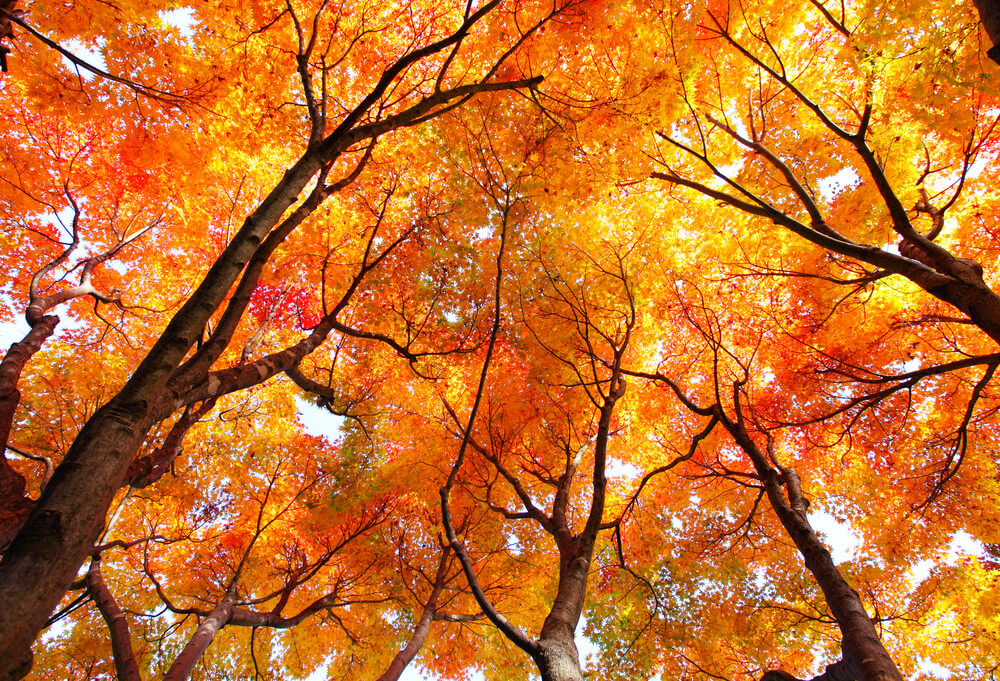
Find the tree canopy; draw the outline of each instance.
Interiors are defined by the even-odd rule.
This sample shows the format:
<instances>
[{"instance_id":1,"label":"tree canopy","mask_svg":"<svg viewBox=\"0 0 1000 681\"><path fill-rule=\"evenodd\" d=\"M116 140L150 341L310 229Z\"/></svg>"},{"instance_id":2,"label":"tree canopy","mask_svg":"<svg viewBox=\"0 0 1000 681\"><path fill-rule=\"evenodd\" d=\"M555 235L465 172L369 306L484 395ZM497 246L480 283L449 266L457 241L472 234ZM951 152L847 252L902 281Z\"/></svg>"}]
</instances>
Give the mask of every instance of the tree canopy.
<instances>
[{"instance_id":1,"label":"tree canopy","mask_svg":"<svg viewBox=\"0 0 1000 681\"><path fill-rule=\"evenodd\" d=\"M3 264L0 322L10 344L0 370L0 679L397 679L410 664L440 679L719 679L727 681L996 679L1000 674L1000 387L1000 221L1000 67L991 59L996 9L986 0L934 3L809 0L408 0L378 3L311 0L170 3L0 0L0 209Z\"/></svg>"}]
</instances>

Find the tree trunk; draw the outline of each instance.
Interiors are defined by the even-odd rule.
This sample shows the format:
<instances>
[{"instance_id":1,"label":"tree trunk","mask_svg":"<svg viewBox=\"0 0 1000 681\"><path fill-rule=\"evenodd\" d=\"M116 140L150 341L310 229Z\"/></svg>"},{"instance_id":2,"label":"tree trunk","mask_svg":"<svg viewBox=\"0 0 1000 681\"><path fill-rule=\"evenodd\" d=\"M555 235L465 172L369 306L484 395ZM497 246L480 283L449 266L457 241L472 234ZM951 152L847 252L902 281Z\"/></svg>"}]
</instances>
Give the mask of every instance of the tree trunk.
<instances>
[{"instance_id":1,"label":"tree trunk","mask_svg":"<svg viewBox=\"0 0 1000 681\"><path fill-rule=\"evenodd\" d=\"M16 10L17 0L0 0L0 72L8 72L8 66L6 56L11 50L5 42L14 36L13 28L8 16L13 14Z\"/></svg>"},{"instance_id":2,"label":"tree trunk","mask_svg":"<svg viewBox=\"0 0 1000 681\"><path fill-rule=\"evenodd\" d=\"M746 431L741 418L735 422L722 414L720 419L740 447L747 453L764 485L769 501L780 521L802 556L807 569L812 573L841 631L844 660L860 672L859 681L903 681L903 677L883 645L880 637L857 592L853 590L843 577L833 561L830 553L820 540L809 522L797 475L790 469L777 470L771 467L767 458ZM783 493L782 482L789 497Z\"/></svg>"},{"instance_id":3,"label":"tree trunk","mask_svg":"<svg viewBox=\"0 0 1000 681\"><path fill-rule=\"evenodd\" d=\"M53 332L60 319L55 316L42 316L31 328L22 340L12 345L0 363L0 553L11 543L31 510L33 502L25 496L25 478L7 463L5 453L16 410L20 402L21 394L17 387L26 362L41 348L44 342Z\"/></svg>"},{"instance_id":4,"label":"tree trunk","mask_svg":"<svg viewBox=\"0 0 1000 681\"><path fill-rule=\"evenodd\" d=\"M185 647L164 676L163 681L185 681L190 675L195 665L205 652L218 632L228 623L234 608L235 586L231 586L228 592L223 599L200 624Z\"/></svg>"},{"instance_id":5,"label":"tree trunk","mask_svg":"<svg viewBox=\"0 0 1000 681\"><path fill-rule=\"evenodd\" d=\"M95 557L86 577L87 587L99 611L109 627L117 681L142 681L131 641L130 629L126 617L103 580L100 570L100 559Z\"/></svg>"},{"instance_id":6,"label":"tree trunk","mask_svg":"<svg viewBox=\"0 0 1000 681\"><path fill-rule=\"evenodd\" d=\"M994 61L1000 64L1000 2L997 0L973 0L974 3L979 13L982 25L994 46L987 51L987 55Z\"/></svg>"},{"instance_id":7,"label":"tree trunk","mask_svg":"<svg viewBox=\"0 0 1000 681\"><path fill-rule=\"evenodd\" d=\"M560 545L560 567L558 588L552 607L543 625L538 641L539 652L535 660L544 681L583 681L578 650L575 644L575 630L581 617L586 594L593 543L584 541L579 538L561 538Z\"/></svg>"},{"instance_id":8,"label":"tree trunk","mask_svg":"<svg viewBox=\"0 0 1000 681\"><path fill-rule=\"evenodd\" d=\"M823 593L827 603L842 632L842 645L844 657L862 671L860 681L902 681L903 677L883 645L874 624L865 609L857 592L853 590L840 573L829 552L819 539L805 515L785 506L773 505L780 520L801 554L807 567L814 576ZM772 484L768 483L768 497L772 496L771 488L778 485L777 480Z\"/></svg>"},{"instance_id":9,"label":"tree trunk","mask_svg":"<svg viewBox=\"0 0 1000 681\"><path fill-rule=\"evenodd\" d=\"M548 636L544 635L539 639L540 650L537 661L542 681L583 681L584 678L580 667L579 656L575 643L573 633L556 632L549 632Z\"/></svg>"},{"instance_id":10,"label":"tree trunk","mask_svg":"<svg viewBox=\"0 0 1000 681\"><path fill-rule=\"evenodd\" d=\"M203 279L202 283L168 325L163 334L118 395L97 411L81 430L0 564L0 680L19 679L30 665L30 646L68 587L102 529L105 515L145 434L152 425L151 415L161 408L165 381L202 333L211 314L218 307L262 239L319 169L319 161L307 153L287 174L253 214Z\"/></svg>"},{"instance_id":11,"label":"tree trunk","mask_svg":"<svg viewBox=\"0 0 1000 681\"><path fill-rule=\"evenodd\" d=\"M437 603L444 585L447 574L449 550L443 550L439 563L432 591L417 623L414 632L404 648L396 654L386 670L376 681L397 681L405 669L412 661L424 644L432 622L436 614Z\"/></svg>"}]
</instances>

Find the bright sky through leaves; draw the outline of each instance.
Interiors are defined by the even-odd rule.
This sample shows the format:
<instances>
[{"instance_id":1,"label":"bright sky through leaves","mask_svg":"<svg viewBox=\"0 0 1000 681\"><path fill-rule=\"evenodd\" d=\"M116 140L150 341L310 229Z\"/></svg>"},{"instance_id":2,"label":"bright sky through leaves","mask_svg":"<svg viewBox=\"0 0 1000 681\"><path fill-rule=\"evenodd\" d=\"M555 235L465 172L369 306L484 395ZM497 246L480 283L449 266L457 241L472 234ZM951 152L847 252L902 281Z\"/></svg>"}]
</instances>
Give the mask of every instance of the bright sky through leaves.
<instances>
[{"instance_id":1,"label":"bright sky through leaves","mask_svg":"<svg viewBox=\"0 0 1000 681\"><path fill-rule=\"evenodd\" d=\"M1000 433L999 66L986 53L1000 29L986 0L938 3L741 0L404 0L379 3L303 0L178 3L0 0L0 115L0 249L8 276L0 286L0 452L0 679L459 679L799 681L995 679L1000 665Z\"/></svg>"}]
</instances>

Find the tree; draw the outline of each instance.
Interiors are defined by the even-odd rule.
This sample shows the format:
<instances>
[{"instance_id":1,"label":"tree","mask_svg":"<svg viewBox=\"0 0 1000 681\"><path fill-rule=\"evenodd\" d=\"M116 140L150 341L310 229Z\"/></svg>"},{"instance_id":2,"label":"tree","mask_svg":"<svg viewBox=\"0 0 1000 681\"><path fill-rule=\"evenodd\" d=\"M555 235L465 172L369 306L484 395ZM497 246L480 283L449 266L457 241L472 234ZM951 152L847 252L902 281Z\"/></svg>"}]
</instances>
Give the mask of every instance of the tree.
<instances>
[{"instance_id":1,"label":"tree","mask_svg":"<svg viewBox=\"0 0 1000 681\"><path fill-rule=\"evenodd\" d=\"M365 249L358 272L337 304L333 304L309 335L283 352L209 376L210 369L228 347L267 261L289 234L315 212L327 197L352 183L370 159L375 139L392 131L421 124L478 93L531 87L540 81L534 77L497 78L500 68L513 69L511 58L562 6L553 6L540 16L503 16L501 20L528 21L509 38L495 43L492 60L476 73L464 67L466 36L482 21L503 15L496 1L475 9L470 4L449 16L430 16L430 22L411 26L412 38L402 37L402 47L392 43L379 47L394 57L379 74L362 73L371 86L341 113L338 93L328 91L328 80L349 54L323 36L347 17L324 16L325 2L302 17L292 5L277 11L262 28L270 30L280 18L293 39L294 73L300 81L305 118L305 149L255 208L140 363L123 389L88 421L3 558L3 655L10 669L25 663L26 649L95 540L115 490L121 484L132 457L149 428L183 406L248 387L296 364L328 335L363 278L410 234L397 235L386 250ZM337 160L358 148L352 170L349 166L340 180L328 182ZM364 43L370 19L363 12L352 19L355 42ZM186 354L203 336L214 312L224 307L225 311L192 357ZM310 182L314 185L300 204L295 203ZM368 72L375 64L365 59L361 64ZM65 475L72 467L79 473Z\"/></svg>"},{"instance_id":2,"label":"tree","mask_svg":"<svg viewBox=\"0 0 1000 681\"><path fill-rule=\"evenodd\" d=\"M837 13L814 2L809 41L818 48L798 56L785 49L784 26L765 4L740 3L710 7L696 29L717 48L706 52L715 82L704 88L685 82L681 93L693 126L656 133L661 140L706 167L721 183L695 180L675 168L672 154L652 178L692 189L723 205L772 222L815 245L811 260L779 256L782 264L774 264L773 249L743 243L746 271L762 275L811 279L847 289L831 303L815 305L804 336L795 323L777 320L783 332L820 354L812 362L822 377L809 388L821 395L826 371L843 378L839 388L852 391L851 380L863 385L858 395L835 406L824 405L816 415L747 414L743 405L749 366L723 345L716 331L704 331L716 358L714 406L699 406L683 394L678 385L659 373L649 377L666 381L691 410L719 420L753 464L756 479L816 578L843 634L844 661L853 671L830 669L820 678L901 678L857 593L848 586L810 527L797 474L781 464L774 452L773 430L821 423L850 412L849 437L864 416L922 380L979 365L986 369L969 393L958 425L933 424L945 433L927 441L926 454L945 444L950 450L942 463L926 466L919 477L935 480L927 498L910 506L919 510L943 491L941 485L955 475L968 449L968 426L995 370L991 353L955 362L937 359L913 371L896 372L874 365L880 358L872 351L858 359L857 346L834 339L844 309L851 309L853 296L871 296L882 279L899 274L968 317L930 313L904 324L908 331L947 322L974 324L995 342L997 337L988 318L999 308L979 261L955 255L934 242L945 228L946 214L963 196L971 170L997 123L987 108L973 107L972 115L945 127L938 118L882 109L889 92L903 98L920 87L909 82L903 88L891 79L908 55L894 45L873 15L843 5ZM719 381L718 357L720 352L737 360L729 417L720 397L728 391ZM828 68L837 69L837 85L829 91L810 90L798 76L804 71L821 73ZM752 87L746 101L728 100L722 74L733 74ZM940 66L917 61L914 69L930 68L932 91L943 99L962 96L940 82ZM854 191L835 190L831 201L821 183L838 174L858 179ZM878 223L887 223L900 239L897 251L866 242L879 236ZM923 140L921 149L894 149L906 130ZM674 60L682 79L694 64L676 53ZM937 35L927 31L927 42L956 39L954 28ZM863 205L874 206L861 222L849 211ZM930 218L931 227L923 233L910 216ZM905 210L903 190L909 192L914 208ZM919 337L909 343L911 351L929 341ZM882 126L899 132L891 139L876 128ZM827 58L845 52L854 59ZM955 67L959 57L945 50ZM748 67L734 69L732 59ZM914 178L914 189L901 189Z\"/></svg>"},{"instance_id":3,"label":"tree","mask_svg":"<svg viewBox=\"0 0 1000 681\"><path fill-rule=\"evenodd\" d=\"M997 544L995 420L1000 307L993 289L996 126L995 67L983 59L974 7L752 2L400 2L264 1L206 7L84 2L68 7L3 4L0 43L10 69L3 79L5 252L12 278L4 302L29 323L0 365L0 434L7 450L0 469L0 677L31 675L136 678L303 677L319 671L394 679L413 660L449 679L475 667L502 678L580 679L587 671L613 678L924 679L928 660L966 677L988 678L997 663L989 545ZM851 562L837 562L819 532L816 511L841 520L864 541ZM960 570L948 554L959 531L983 548ZM323 438L306 433L311 401L337 421ZM580 626L601 652L580 660Z\"/></svg>"}]
</instances>

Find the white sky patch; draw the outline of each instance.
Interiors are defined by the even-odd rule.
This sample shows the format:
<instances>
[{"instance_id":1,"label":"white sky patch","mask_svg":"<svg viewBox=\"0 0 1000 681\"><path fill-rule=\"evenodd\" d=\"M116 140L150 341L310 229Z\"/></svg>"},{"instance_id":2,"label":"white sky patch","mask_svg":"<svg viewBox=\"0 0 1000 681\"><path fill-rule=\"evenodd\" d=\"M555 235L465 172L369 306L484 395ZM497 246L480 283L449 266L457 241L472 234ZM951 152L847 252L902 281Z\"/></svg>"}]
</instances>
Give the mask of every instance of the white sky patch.
<instances>
[{"instance_id":1,"label":"white sky patch","mask_svg":"<svg viewBox=\"0 0 1000 681\"><path fill-rule=\"evenodd\" d=\"M912 566L909 571L908 578L910 585L914 587L924 581L929 575L935 564L935 561L930 559L924 559Z\"/></svg>"},{"instance_id":2,"label":"white sky patch","mask_svg":"<svg viewBox=\"0 0 1000 681\"><path fill-rule=\"evenodd\" d=\"M167 25L176 28L182 37L186 39L192 38L194 34L193 26L196 22L194 9L190 7L180 7L170 10L158 12L159 18Z\"/></svg>"},{"instance_id":3,"label":"white sky patch","mask_svg":"<svg viewBox=\"0 0 1000 681\"><path fill-rule=\"evenodd\" d=\"M826 178L820 179L817 183L821 198L825 201L830 201L837 197L845 189L854 186L860 183L860 178L854 170L850 168L844 168L835 174Z\"/></svg>"},{"instance_id":4,"label":"white sky patch","mask_svg":"<svg viewBox=\"0 0 1000 681\"><path fill-rule=\"evenodd\" d=\"M946 560L948 565L954 565L962 558L968 556L982 557L985 552L985 548L981 542L963 530L959 530L953 537L948 549Z\"/></svg>"},{"instance_id":5,"label":"white sky patch","mask_svg":"<svg viewBox=\"0 0 1000 681\"><path fill-rule=\"evenodd\" d=\"M0 321L0 357L5 354L13 343L21 341L30 330L30 328L24 318L23 311L15 314L14 319L9 321ZM56 328L53 336L46 340L46 345L54 340L65 336L65 332L86 327L86 322L71 315L63 305L55 309L46 312L46 314L54 314L58 316L60 321ZM43 349L47 346L43 345Z\"/></svg>"},{"instance_id":6,"label":"white sky patch","mask_svg":"<svg viewBox=\"0 0 1000 681\"><path fill-rule=\"evenodd\" d=\"M316 437L324 437L328 440L337 440L342 433L346 418L334 414L310 401L296 396L294 400L298 411L298 420L309 435Z\"/></svg>"},{"instance_id":7,"label":"white sky patch","mask_svg":"<svg viewBox=\"0 0 1000 681\"><path fill-rule=\"evenodd\" d=\"M736 177L745 165L745 158L738 158L735 162L726 165L718 166L718 170L725 176L731 178ZM716 177L712 180L721 184L725 184L721 178Z\"/></svg>"},{"instance_id":8,"label":"white sky patch","mask_svg":"<svg viewBox=\"0 0 1000 681\"><path fill-rule=\"evenodd\" d=\"M592 673L595 666L592 661L597 660L600 656L600 649L583 633L586 626L586 617L582 616L576 630L575 636L575 640L578 650L580 662L586 677L588 671Z\"/></svg>"},{"instance_id":9,"label":"white sky patch","mask_svg":"<svg viewBox=\"0 0 1000 681\"><path fill-rule=\"evenodd\" d=\"M994 163L996 159L994 154L980 153L969 168L967 175L968 178L976 178L988 167Z\"/></svg>"},{"instance_id":10,"label":"white sky patch","mask_svg":"<svg viewBox=\"0 0 1000 681\"><path fill-rule=\"evenodd\" d=\"M606 476L610 478L624 478L630 480L639 478L643 471L637 465L612 458L607 461L606 470Z\"/></svg>"},{"instance_id":11,"label":"white sky patch","mask_svg":"<svg viewBox=\"0 0 1000 681\"><path fill-rule=\"evenodd\" d=\"M821 510L809 512L809 520L814 529L821 535L830 550L834 563L838 564L852 560L862 543L861 539L849 524L838 520L830 514Z\"/></svg>"},{"instance_id":12,"label":"white sky patch","mask_svg":"<svg viewBox=\"0 0 1000 681\"><path fill-rule=\"evenodd\" d=\"M938 679L948 679L953 677L954 675L949 669L933 661L924 658L920 660L919 667L920 670Z\"/></svg>"},{"instance_id":13,"label":"white sky patch","mask_svg":"<svg viewBox=\"0 0 1000 681\"><path fill-rule=\"evenodd\" d=\"M23 339L30 329L27 323L22 316L18 316L12 321L0 322L0 352L5 353L13 343L18 342Z\"/></svg>"},{"instance_id":14,"label":"white sky patch","mask_svg":"<svg viewBox=\"0 0 1000 681\"><path fill-rule=\"evenodd\" d=\"M76 39L71 39L63 42L62 47L81 60L100 70L107 71L106 63L102 53ZM78 67L68 59L64 57L63 60L67 68L74 71L78 71L83 80L92 80L96 75L85 69ZM101 49L99 44L97 50Z\"/></svg>"}]
</instances>

